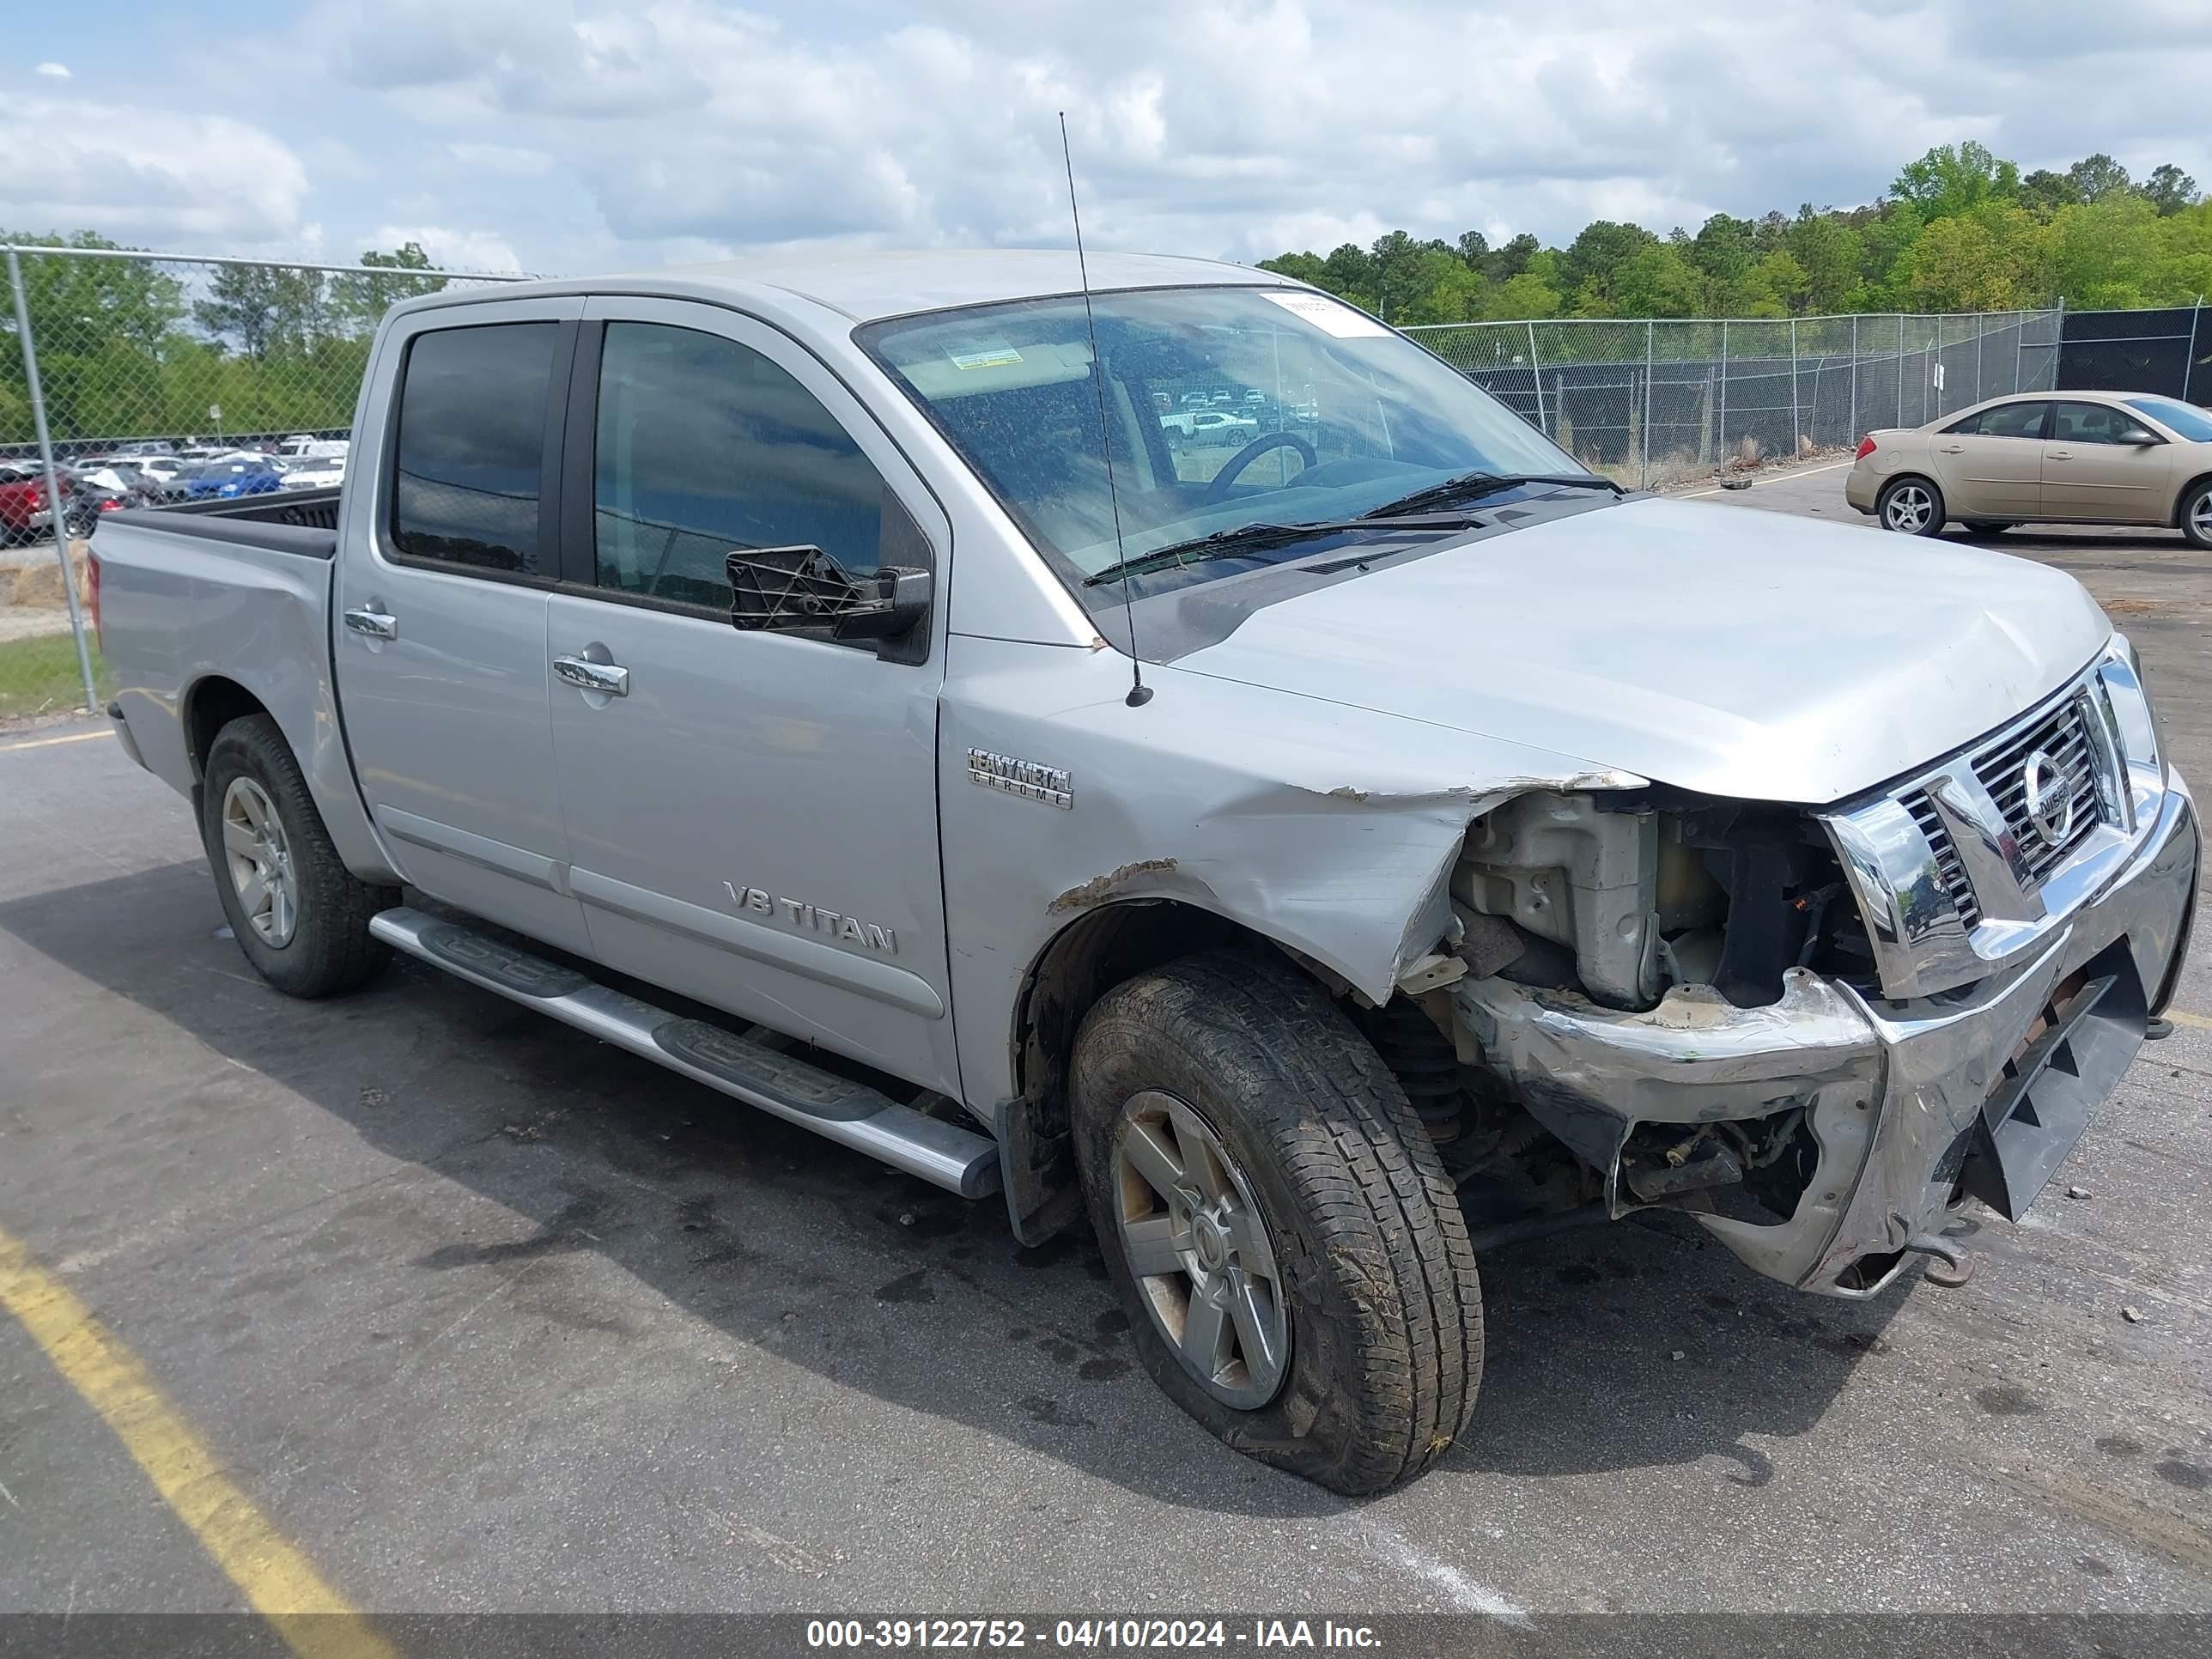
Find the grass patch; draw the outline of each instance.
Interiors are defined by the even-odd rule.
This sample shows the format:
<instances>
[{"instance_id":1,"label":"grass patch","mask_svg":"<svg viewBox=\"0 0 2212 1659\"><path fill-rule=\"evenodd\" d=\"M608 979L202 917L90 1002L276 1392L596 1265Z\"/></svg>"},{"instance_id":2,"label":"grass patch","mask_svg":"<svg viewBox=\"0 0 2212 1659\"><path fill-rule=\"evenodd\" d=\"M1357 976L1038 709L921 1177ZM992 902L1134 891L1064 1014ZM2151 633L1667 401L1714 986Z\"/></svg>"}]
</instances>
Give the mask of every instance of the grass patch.
<instances>
[{"instance_id":1,"label":"grass patch","mask_svg":"<svg viewBox=\"0 0 2212 1659\"><path fill-rule=\"evenodd\" d=\"M71 711L82 707L82 690L73 635L63 633L0 642L0 722ZM112 693L112 681L95 645L88 639L100 706Z\"/></svg>"}]
</instances>

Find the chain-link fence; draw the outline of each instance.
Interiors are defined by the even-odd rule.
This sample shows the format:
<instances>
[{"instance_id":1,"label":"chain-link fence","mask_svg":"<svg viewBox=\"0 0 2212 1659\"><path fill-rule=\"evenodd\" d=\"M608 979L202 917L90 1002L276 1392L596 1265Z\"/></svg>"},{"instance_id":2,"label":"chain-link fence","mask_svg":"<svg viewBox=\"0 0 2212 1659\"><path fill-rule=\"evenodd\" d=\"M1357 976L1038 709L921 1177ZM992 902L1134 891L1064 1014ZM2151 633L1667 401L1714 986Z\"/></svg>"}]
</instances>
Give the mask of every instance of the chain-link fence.
<instances>
[{"instance_id":1,"label":"chain-link fence","mask_svg":"<svg viewBox=\"0 0 2212 1659\"><path fill-rule=\"evenodd\" d=\"M1589 465L1638 486L1658 486L1736 465L1848 446L1872 428L1918 425L2002 392L2051 389L2055 384L2061 313L2032 311L1961 315L1869 314L1783 319L1562 319L1413 327L1407 331Z\"/></svg>"},{"instance_id":2,"label":"chain-link fence","mask_svg":"<svg viewBox=\"0 0 2212 1659\"><path fill-rule=\"evenodd\" d=\"M327 440L347 436L371 339L383 312L398 301L451 287L514 278L402 265L322 265L215 258L159 257L106 250L19 246L7 252L23 292L22 321L11 315L0 341L0 459L25 459L36 453L36 432L21 331L28 325L41 383L46 424L60 461L166 445L173 449L255 449L296 436Z\"/></svg>"},{"instance_id":3,"label":"chain-link fence","mask_svg":"<svg viewBox=\"0 0 2212 1659\"><path fill-rule=\"evenodd\" d=\"M0 327L0 602L21 610L0 615L0 638L23 634L65 609L87 707L97 706L96 671L80 617L82 545L106 510L212 496L270 494L342 481L356 400L377 322L392 303L453 285L516 280L509 276L448 271L411 262L413 249L383 264L337 266L219 257L160 256L109 249L21 245L5 246L10 302Z\"/></svg>"}]
</instances>

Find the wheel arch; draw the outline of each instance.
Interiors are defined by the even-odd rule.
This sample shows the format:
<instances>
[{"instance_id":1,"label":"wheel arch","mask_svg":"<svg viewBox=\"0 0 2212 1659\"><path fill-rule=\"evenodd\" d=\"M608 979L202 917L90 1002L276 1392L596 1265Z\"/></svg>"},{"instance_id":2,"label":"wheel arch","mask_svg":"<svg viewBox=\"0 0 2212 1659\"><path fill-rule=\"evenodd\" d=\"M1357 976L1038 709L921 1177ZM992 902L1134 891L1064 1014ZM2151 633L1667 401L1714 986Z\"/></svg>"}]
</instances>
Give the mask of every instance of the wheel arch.
<instances>
[{"instance_id":1,"label":"wheel arch","mask_svg":"<svg viewBox=\"0 0 2212 1659\"><path fill-rule=\"evenodd\" d=\"M191 684L181 698L181 721L192 780L196 787L204 782L206 756L221 730L234 720L258 714L275 719L265 702L238 681L221 674L207 674Z\"/></svg>"},{"instance_id":2,"label":"wheel arch","mask_svg":"<svg viewBox=\"0 0 2212 1659\"><path fill-rule=\"evenodd\" d=\"M2183 509L2196 491L2209 483L2212 483L2212 469L2207 469L2185 481L2177 492L2168 521L2170 526L2178 527L2181 525Z\"/></svg>"},{"instance_id":3,"label":"wheel arch","mask_svg":"<svg viewBox=\"0 0 2212 1659\"><path fill-rule=\"evenodd\" d=\"M1085 1013L1111 988L1164 963L1200 951L1239 946L1286 960L1333 996L1349 988L1303 953L1228 915L1182 898L1134 898L1097 906L1076 915L1043 943L1024 973L1012 1005L1009 1040L1017 1097L999 1107L997 1124L1007 1206L1016 1236L1024 1243L1038 1243L1081 1217L1070 1143L1067 1083L1076 1037Z\"/></svg>"}]
</instances>

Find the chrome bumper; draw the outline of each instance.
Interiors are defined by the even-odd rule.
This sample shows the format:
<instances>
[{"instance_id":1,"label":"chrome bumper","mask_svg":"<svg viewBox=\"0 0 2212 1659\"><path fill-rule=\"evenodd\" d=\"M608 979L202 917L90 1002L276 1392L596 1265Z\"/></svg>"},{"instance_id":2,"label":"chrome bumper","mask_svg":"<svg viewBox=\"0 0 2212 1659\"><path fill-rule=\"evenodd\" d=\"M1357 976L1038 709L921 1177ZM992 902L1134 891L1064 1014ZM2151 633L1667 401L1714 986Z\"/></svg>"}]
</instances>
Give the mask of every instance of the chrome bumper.
<instances>
[{"instance_id":1,"label":"chrome bumper","mask_svg":"<svg viewBox=\"0 0 2212 1659\"><path fill-rule=\"evenodd\" d=\"M1875 1001L1802 969L1788 972L1782 1000L1766 1008L1737 1009L1710 992L1676 990L1646 1013L1617 1013L1579 999L1489 979L1458 983L1457 1012L1490 1065L1507 1075L1538 1120L1607 1173L1615 1214L1645 1206L1621 1187L1613 1160L1636 1123L1699 1123L1758 1116L1800 1103L1820 1152L1814 1172L1790 1219L1769 1225L1707 1213L1694 1218L1754 1269L1810 1291L1852 1297L1875 1294L1903 1267L1907 1241L1936 1227L1959 1192L1961 1161L2004 1074L2064 981L2084 968L2113 983L2075 1031L2072 1072L2052 1077L2058 1109L2043 1112L2028 1177L2036 1186L2071 1146L2141 1045L2146 1010L2160 999L2180 950L2197 883L2200 834L2191 794L2170 769L2154 818L2100 890L2057 920L2024 961L1972 987L1929 997Z\"/></svg>"}]
</instances>

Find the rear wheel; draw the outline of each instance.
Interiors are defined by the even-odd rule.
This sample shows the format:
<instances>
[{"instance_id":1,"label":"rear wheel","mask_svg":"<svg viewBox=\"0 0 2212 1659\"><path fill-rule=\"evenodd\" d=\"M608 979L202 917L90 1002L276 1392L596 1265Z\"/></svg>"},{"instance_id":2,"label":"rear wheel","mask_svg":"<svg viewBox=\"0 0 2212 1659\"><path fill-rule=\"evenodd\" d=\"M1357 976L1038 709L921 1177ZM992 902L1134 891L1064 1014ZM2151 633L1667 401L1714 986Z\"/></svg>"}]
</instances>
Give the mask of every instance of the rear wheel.
<instances>
[{"instance_id":1,"label":"rear wheel","mask_svg":"<svg viewBox=\"0 0 2212 1659\"><path fill-rule=\"evenodd\" d=\"M2212 478L2196 484L2183 501L2180 511L2180 525L2187 539L2199 548L2212 548Z\"/></svg>"},{"instance_id":2,"label":"rear wheel","mask_svg":"<svg viewBox=\"0 0 2212 1659\"><path fill-rule=\"evenodd\" d=\"M1481 1304L1475 1262L1452 1184L1395 1077L1321 989L1283 964L1230 951L1186 957L1114 988L1093 1008L1079 1035L1071 1079L1077 1157L1086 1200L1146 1368L1176 1403L1231 1447L1348 1495L1378 1491L1429 1466L1463 1430L1475 1400L1482 1359Z\"/></svg>"},{"instance_id":3,"label":"rear wheel","mask_svg":"<svg viewBox=\"0 0 2212 1659\"><path fill-rule=\"evenodd\" d=\"M1944 522L1944 507L1940 490L1931 481L1909 475L1892 481L1883 488L1877 501L1877 518L1885 529L1904 534L1933 536L1940 532Z\"/></svg>"},{"instance_id":4,"label":"rear wheel","mask_svg":"<svg viewBox=\"0 0 2212 1659\"><path fill-rule=\"evenodd\" d=\"M202 829L222 902L238 945L256 971L275 988L309 999L356 988L372 977L389 958L389 950L367 931L370 916L397 901L393 892L361 882L346 869L327 833L291 750L270 716L256 714L224 725L210 747L203 780Z\"/></svg>"}]
</instances>

